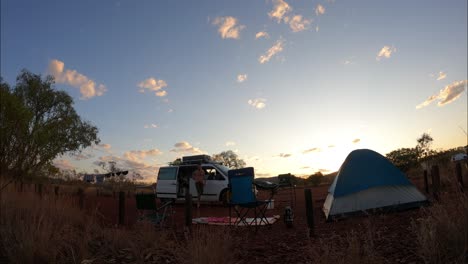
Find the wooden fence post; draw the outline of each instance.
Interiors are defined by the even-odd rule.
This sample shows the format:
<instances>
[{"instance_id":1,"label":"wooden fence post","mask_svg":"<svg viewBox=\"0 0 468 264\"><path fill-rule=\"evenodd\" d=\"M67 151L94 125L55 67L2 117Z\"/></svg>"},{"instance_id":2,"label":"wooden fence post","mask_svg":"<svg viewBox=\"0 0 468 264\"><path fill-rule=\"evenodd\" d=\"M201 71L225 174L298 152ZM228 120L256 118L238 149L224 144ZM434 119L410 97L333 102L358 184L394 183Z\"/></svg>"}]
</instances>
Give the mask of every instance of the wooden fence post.
<instances>
[{"instance_id":1,"label":"wooden fence post","mask_svg":"<svg viewBox=\"0 0 468 264\"><path fill-rule=\"evenodd\" d=\"M309 237L315 236L314 219L313 204L312 193L311 189L304 189L305 200L306 204L306 210L307 222L309 231L308 236L309 234Z\"/></svg>"},{"instance_id":2,"label":"wooden fence post","mask_svg":"<svg viewBox=\"0 0 468 264\"><path fill-rule=\"evenodd\" d=\"M187 185L185 188L185 225L188 229L191 235L192 231L192 205L193 207L192 200L192 196L189 189L188 184Z\"/></svg>"},{"instance_id":3,"label":"wooden fence post","mask_svg":"<svg viewBox=\"0 0 468 264\"><path fill-rule=\"evenodd\" d=\"M119 193L119 225L124 225L125 223L125 192L121 191Z\"/></svg>"},{"instance_id":4,"label":"wooden fence post","mask_svg":"<svg viewBox=\"0 0 468 264\"><path fill-rule=\"evenodd\" d=\"M58 196L59 194L59 186L55 186L54 189L55 196Z\"/></svg>"},{"instance_id":5,"label":"wooden fence post","mask_svg":"<svg viewBox=\"0 0 468 264\"><path fill-rule=\"evenodd\" d=\"M37 185L37 190L39 194L40 198L42 198L43 190L43 184L41 183Z\"/></svg>"},{"instance_id":6,"label":"wooden fence post","mask_svg":"<svg viewBox=\"0 0 468 264\"><path fill-rule=\"evenodd\" d=\"M80 210L83 210L84 208L84 191L81 187L80 189L79 187L78 192L79 206Z\"/></svg>"},{"instance_id":7,"label":"wooden fence post","mask_svg":"<svg viewBox=\"0 0 468 264\"><path fill-rule=\"evenodd\" d=\"M437 165L433 165L431 171L432 183L433 189L433 193L434 197L438 202L439 200L440 180L439 168Z\"/></svg>"},{"instance_id":8,"label":"wooden fence post","mask_svg":"<svg viewBox=\"0 0 468 264\"><path fill-rule=\"evenodd\" d=\"M424 170L424 181L425 191L428 195L429 194L429 190L428 179L428 175L427 170Z\"/></svg>"},{"instance_id":9,"label":"wooden fence post","mask_svg":"<svg viewBox=\"0 0 468 264\"><path fill-rule=\"evenodd\" d=\"M464 192L463 188L464 188L463 178L462 171L462 167L460 162L457 162L456 165L456 172L457 178L461 188L461 191Z\"/></svg>"}]
</instances>

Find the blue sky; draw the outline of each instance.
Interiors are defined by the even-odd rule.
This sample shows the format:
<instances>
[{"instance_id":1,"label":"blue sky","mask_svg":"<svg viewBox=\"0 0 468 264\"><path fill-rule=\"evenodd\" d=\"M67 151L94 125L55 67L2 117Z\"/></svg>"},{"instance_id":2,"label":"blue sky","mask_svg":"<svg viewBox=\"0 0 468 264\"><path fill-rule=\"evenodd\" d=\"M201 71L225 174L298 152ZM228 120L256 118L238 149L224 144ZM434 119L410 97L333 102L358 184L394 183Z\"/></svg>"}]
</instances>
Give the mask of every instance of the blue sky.
<instances>
[{"instance_id":1,"label":"blue sky","mask_svg":"<svg viewBox=\"0 0 468 264\"><path fill-rule=\"evenodd\" d=\"M55 75L57 81L56 88L70 93L75 100L75 106L79 114L99 128L102 144L85 150L80 156L65 156L57 158L56 163L60 168L91 172L98 168L94 162L114 160L123 168L141 172L149 181L154 180L158 167L181 156L197 153L215 154L231 148L262 176L291 172L297 175L309 175L319 170L326 172L336 171L350 150L368 147L383 154L400 147L413 147L421 134L428 131L433 137L435 150L465 145L468 138L460 128L467 130L467 1L315 1L309 0L205 1L19 1L1 1L1 76L11 85L23 67L35 73Z\"/></svg>"}]
</instances>

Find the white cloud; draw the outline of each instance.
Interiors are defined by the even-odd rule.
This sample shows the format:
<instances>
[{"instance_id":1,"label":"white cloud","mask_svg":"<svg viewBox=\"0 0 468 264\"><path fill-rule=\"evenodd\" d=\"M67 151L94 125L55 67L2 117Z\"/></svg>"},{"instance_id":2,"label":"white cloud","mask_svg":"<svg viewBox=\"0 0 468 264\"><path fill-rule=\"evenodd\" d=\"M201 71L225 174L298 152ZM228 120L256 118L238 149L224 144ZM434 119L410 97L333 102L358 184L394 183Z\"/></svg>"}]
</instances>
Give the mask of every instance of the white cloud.
<instances>
[{"instance_id":1,"label":"white cloud","mask_svg":"<svg viewBox=\"0 0 468 264\"><path fill-rule=\"evenodd\" d=\"M257 99L252 99L248 100L248 104L251 105L257 109L262 109L266 107L266 103L265 105L266 99L260 98L255 98Z\"/></svg>"},{"instance_id":2,"label":"white cloud","mask_svg":"<svg viewBox=\"0 0 468 264\"><path fill-rule=\"evenodd\" d=\"M319 31L319 27L318 24L315 28L315 31L318 32Z\"/></svg>"},{"instance_id":3,"label":"white cloud","mask_svg":"<svg viewBox=\"0 0 468 264\"><path fill-rule=\"evenodd\" d=\"M247 76L248 78L247 74L239 74L237 77L237 82L241 83L247 80Z\"/></svg>"},{"instance_id":4,"label":"white cloud","mask_svg":"<svg viewBox=\"0 0 468 264\"><path fill-rule=\"evenodd\" d=\"M285 20L286 23L289 19L289 18L284 16L293 9L288 5L288 3L283 0L274 0L275 4L273 10L268 13L268 14L272 19L276 19L279 24L282 20Z\"/></svg>"},{"instance_id":5,"label":"white cloud","mask_svg":"<svg viewBox=\"0 0 468 264\"><path fill-rule=\"evenodd\" d=\"M392 53L396 52L396 47L384 46L379 52L377 55L376 60L379 61L382 57L387 58L387 59L391 57Z\"/></svg>"},{"instance_id":6,"label":"white cloud","mask_svg":"<svg viewBox=\"0 0 468 264\"><path fill-rule=\"evenodd\" d=\"M147 89L151 91L154 91L156 96L160 96L161 97L167 95L167 91L161 90L165 87L167 87L167 83L163 80L159 80L155 78L151 77L139 83L138 86L140 88L139 92L144 93L146 88Z\"/></svg>"},{"instance_id":7,"label":"white cloud","mask_svg":"<svg viewBox=\"0 0 468 264\"><path fill-rule=\"evenodd\" d=\"M269 34L267 32L263 31L256 33L255 38L258 39L263 37L264 38L269 38Z\"/></svg>"},{"instance_id":8,"label":"white cloud","mask_svg":"<svg viewBox=\"0 0 468 264\"><path fill-rule=\"evenodd\" d=\"M436 80L441 80L446 78L447 74L441 71L440 71Z\"/></svg>"},{"instance_id":9,"label":"white cloud","mask_svg":"<svg viewBox=\"0 0 468 264\"><path fill-rule=\"evenodd\" d=\"M199 148L194 147L189 143L185 141L184 141L174 144L174 146L175 148L171 150L171 152L184 153L200 154L204 152L199 149Z\"/></svg>"},{"instance_id":10,"label":"white cloud","mask_svg":"<svg viewBox=\"0 0 468 264\"><path fill-rule=\"evenodd\" d=\"M64 66L64 62L55 59L50 61L48 70L51 75L54 76L56 83L63 83L79 89L81 95L81 99L89 99L96 96L102 96L108 89L102 84L97 84L86 76L80 73L75 70L65 69Z\"/></svg>"},{"instance_id":11,"label":"white cloud","mask_svg":"<svg viewBox=\"0 0 468 264\"><path fill-rule=\"evenodd\" d=\"M69 160L65 159L58 159L60 160L55 160L53 161L53 165L61 170L71 170L75 169L75 167Z\"/></svg>"},{"instance_id":12,"label":"white cloud","mask_svg":"<svg viewBox=\"0 0 468 264\"><path fill-rule=\"evenodd\" d=\"M311 23L313 21L305 19L300 15L296 15L292 17L293 18L289 21L289 25L293 32L297 32L301 31L306 30Z\"/></svg>"},{"instance_id":13,"label":"white cloud","mask_svg":"<svg viewBox=\"0 0 468 264\"><path fill-rule=\"evenodd\" d=\"M225 146L234 146L237 144L235 142L231 141L227 141L225 144Z\"/></svg>"},{"instance_id":14,"label":"white cloud","mask_svg":"<svg viewBox=\"0 0 468 264\"><path fill-rule=\"evenodd\" d=\"M283 50L283 42L282 40L278 40L265 54L260 56L258 60L261 64L268 62L272 57Z\"/></svg>"},{"instance_id":15,"label":"white cloud","mask_svg":"<svg viewBox=\"0 0 468 264\"><path fill-rule=\"evenodd\" d=\"M215 25L219 26L218 31L222 38L225 39L230 38L235 39L239 39L240 37L240 31L246 27L243 25L238 25L237 22L238 22L236 18L229 16L225 17L218 17L213 21L213 25Z\"/></svg>"},{"instance_id":16,"label":"white cloud","mask_svg":"<svg viewBox=\"0 0 468 264\"><path fill-rule=\"evenodd\" d=\"M422 103L416 106L417 109L423 108L433 102L433 101L437 99L439 100L438 105L439 106L443 106L452 102L459 98L463 92L467 89L468 80L464 80L462 81L458 81L444 87L444 89L440 90L439 93L431 96Z\"/></svg>"},{"instance_id":17,"label":"white cloud","mask_svg":"<svg viewBox=\"0 0 468 264\"><path fill-rule=\"evenodd\" d=\"M315 12L317 16L319 15L323 15L325 12L325 10L324 6L323 6L320 4L318 4L315 10Z\"/></svg>"},{"instance_id":18,"label":"white cloud","mask_svg":"<svg viewBox=\"0 0 468 264\"><path fill-rule=\"evenodd\" d=\"M158 125L156 124L148 124L144 125L144 128L158 128Z\"/></svg>"},{"instance_id":19,"label":"white cloud","mask_svg":"<svg viewBox=\"0 0 468 264\"><path fill-rule=\"evenodd\" d=\"M175 110L172 109L168 109L168 113L171 113Z\"/></svg>"}]
</instances>

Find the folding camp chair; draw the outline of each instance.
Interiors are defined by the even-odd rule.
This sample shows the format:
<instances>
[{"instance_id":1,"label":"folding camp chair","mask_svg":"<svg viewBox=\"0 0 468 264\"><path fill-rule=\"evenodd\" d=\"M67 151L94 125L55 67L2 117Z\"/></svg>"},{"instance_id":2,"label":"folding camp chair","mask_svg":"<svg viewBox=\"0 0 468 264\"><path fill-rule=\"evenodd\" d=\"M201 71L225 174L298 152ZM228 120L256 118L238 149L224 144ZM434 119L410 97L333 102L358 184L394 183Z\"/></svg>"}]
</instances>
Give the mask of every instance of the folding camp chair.
<instances>
[{"instance_id":1,"label":"folding camp chair","mask_svg":"<svg viewBox=\"0 0 468 264\"><path fill-rule=\"evenodd\" d=\"M230 191L229 214L231 220L233 208L236 215L235 221L230 220L230 224L249 226L254 225L257 227L260 225L270 225L265 215L268 204L271 200L257 200L255 195L253 182L254 178L254 169L250 167L241 169L231 170L228 173L229 185ZM254 219L250 221L247 221L247 215L252 211L254 215Z\"/></svg>"},{"instance_id":2,"label":"folding camp chair","mask_svg":"<svg viewBox=\"0 0 468 264\"><path fill-rule=\"evenodd\" d=\"M172 215L173 211L172 204L173 206L174 201L170 200L162 202L162 205L158 207L156 203L156 194L146 194L140 193L136 195L136 202L138 213L138 221L144 221L152 223L158 225L162 228L167 219Z\"/></svg>"}]
</instances>

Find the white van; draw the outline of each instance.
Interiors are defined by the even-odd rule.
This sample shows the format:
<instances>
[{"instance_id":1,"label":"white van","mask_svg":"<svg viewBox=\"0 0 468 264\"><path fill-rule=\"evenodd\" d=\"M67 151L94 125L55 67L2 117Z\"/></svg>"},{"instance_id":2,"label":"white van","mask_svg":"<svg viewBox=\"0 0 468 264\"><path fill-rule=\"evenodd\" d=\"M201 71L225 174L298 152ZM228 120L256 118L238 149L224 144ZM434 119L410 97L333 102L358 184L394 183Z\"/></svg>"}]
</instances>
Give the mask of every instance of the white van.
<instances>
[{"instance_id":1,"label":"white van","mask_svg":"<svg viewBox=\"0 0 468 264\"><path fill-rule=\"evenodd\" d=\"M197 193L194 181L192 178L192 173L197 169L197 165L201 165L203 170L205 171L205 178L206 182L202 196L200 201L220 201L224 203L227 203L228 179L228 172L229 168L218 163L213 162L209 156L205 155L198 155L194 156L183 157L180 164L171 166L161 167L158 174L156 188L156 194L158 198L184 200L185 196L185 191L184 184L188 179L190 192L194 201L197 200Z\"/></svg>"}]
</instances>

